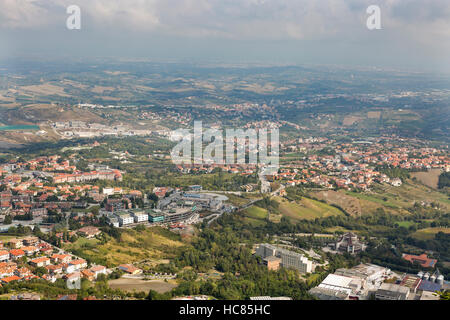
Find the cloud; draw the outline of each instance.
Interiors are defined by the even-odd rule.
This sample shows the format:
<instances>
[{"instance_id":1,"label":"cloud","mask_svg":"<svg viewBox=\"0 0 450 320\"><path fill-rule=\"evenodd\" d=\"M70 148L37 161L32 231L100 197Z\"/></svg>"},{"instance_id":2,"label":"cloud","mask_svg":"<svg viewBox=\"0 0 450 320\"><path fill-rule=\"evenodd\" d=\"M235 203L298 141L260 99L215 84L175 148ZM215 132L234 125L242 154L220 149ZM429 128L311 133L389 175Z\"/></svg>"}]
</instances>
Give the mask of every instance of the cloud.
<instances>
[{"instance_id":1,"label":"cloud","mask_svg":"<svg viewBox=\"0 0 450 320\"><path fill-rule=\"evenodd\" d=\"M98 53L115 53L126 48L132 53L149 52L157 46L165 47L161 56L179 51L179 57L187 52L196 57L201 55L201 50L219 54L228 50L234 51L239 57L244 47L251 50L255 56L268 47L271 51L269 55L284 54L291 49L292 56L317 56L323 54L339 56L350 59L349 50L356 50L352 57L366 55L369 62L382 56L386 60L396 59L401 62L412 52L424 61L437 58L447 62L450 58L450 1L445 0L312 0L0 0L0 36L6 39L7 49L21 52L41 47L53 52L62 48L61 42L74 48L87 48ZM66 8L73 3L81 7L81 33L66 31ZM380 5L382 30L370 31L366 29L366 8L373 4ZM274 43L284 44L278 49Z\"/></svg>"},{"instance_id":2,"label":"cloud","mask_svg":"<svg viewBox=\"0 0 450 320\"><path fill-rule=\"evenodd\" d=\"M46 23L45 19L49 17L49 11L45 8L41 7L39 1L33 0L3 0L0 4L0 28L24 28L24 29L44 26Z\"/></svg>"},{"instance_id":3,"label":"cloud","mask_svg":"<svg viewBox=\"0 0 450 320\"><path fill-rule=\"evenodd\" d=\"M240 38L301 39L340 34L363 32L366 16L365 10L374 0L197 0L3 0L0 4L0 27L4 29L58 27L63 27L66 16L65 9L68 5L75 4L79 5L82 11L82 16L86 21L85 28L90 28L94 31L109 30L116 33L120 30L138 32L156 32L182 36L199 37L211 36L216 37ZM433 0L424 4L422 0L377 0L381 10L384 29L393 28L407 32L413 30L443 35L450 34L450 2L446 0Z\"/></svg>"}]
</instances>

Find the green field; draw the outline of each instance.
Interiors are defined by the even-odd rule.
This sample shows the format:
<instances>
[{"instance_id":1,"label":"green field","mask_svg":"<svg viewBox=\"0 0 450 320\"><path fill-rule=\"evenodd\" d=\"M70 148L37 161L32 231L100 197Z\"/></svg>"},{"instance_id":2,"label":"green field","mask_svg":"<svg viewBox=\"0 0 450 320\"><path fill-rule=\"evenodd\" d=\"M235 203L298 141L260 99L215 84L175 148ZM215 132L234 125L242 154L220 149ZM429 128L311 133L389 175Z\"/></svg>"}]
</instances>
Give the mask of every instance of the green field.
<instances>
[{"instance_id":1,"label":"green field","mask_svg":"<svg viewBox=\"0 0 450 320\"><path fill-rule=\"evenodd\" d=\"M178 236L165 229L158 227L147 228L143 231L138 231L131 229L123 230L120 241L108 236L105 244L96 239L91 239L79 238L76 242L64 246L65 249L90 261L110 267L125 263L131 263L148 259L152 260L169 259L174 257L177 253L179 248L185 245Z\"/></svg>"},{"instance_id":2,"label":"green field","mask_svg":"<svg viewBox=\"0 0 450 320\"><path fill-rule=\"evenodd\" d=\"M391 199L383 194L378 194L360 193L347 191L346 194L357 198L363 200L374 202L380 204L384 206L393 208L394 209L398 209L397 205L392 201L394 199ZM386 198L387 200L386 201L382 198Z\"/></svg>"},{"instance_id":3,"label":"green field","mask_svg":"<svg viewBox=\"0 0 450 320\"><path fill-rule=\"evenodd\" d=\"M5 242L11 239L16 238L16 236L10 236L4 235L0 235L0 241L5 241Z\"/></svg>"},{"instance_id":4,"label":"green field","mask_svg":"<svg viewBox=\"0 0 450 320\"><path fill-rule=\"evenodd\" d=\"M265 224L269 214L267 210L254 205L254 206L248 208L243 211L244 215L244 221L249 224L255 227L261 226Z\"/></svg>"},{"instance_id":5,"label":"green field","mask_svg":"<svg viewBox=\"0 0 450 320\"><path fill-rule=\"evenodd\" d=\"M335 207L316 200L311 199L307 198L303 198L299 201L292 202L282 198L278 197L273 197L279 204L279 211L285 216L295 221L299 221L304 219L311 220L324 217L336 215L345 215L342 211Z\"/></svg>"},{"instance_id":6,"label":"green field","mask_svg":"<svg viewBox=\"0 0 450 320\"><path fill-rule=\"evenodd\" d=\"M88 239L83 237L79 237L74 243L72 243L66 247L70 248L72 250L82 249L82 248L98 246L99 240L95 239Z\"/></svg>"},{"instance_id":7,"label":"green field","mask_svg":"<svg viewBox=\"0 0 450 320\"><path fill-rule=\"evenodd\" d=\"M268 212L267 210L256 206L252 206L244 211L245 215L248 217L256 219L266 219L268 216Z\"/></svg>"},{"instance_id":8,"label":"green field","mask_svg":"<svg viewBox=\"0 0 450 320\"><path fill-rule=\"evenodd\" d=\"M414 225L416 225L416 223L412 221L400 221L395 223L400 227L403 227L408 228Z\"/></svg>"}]
</instances>

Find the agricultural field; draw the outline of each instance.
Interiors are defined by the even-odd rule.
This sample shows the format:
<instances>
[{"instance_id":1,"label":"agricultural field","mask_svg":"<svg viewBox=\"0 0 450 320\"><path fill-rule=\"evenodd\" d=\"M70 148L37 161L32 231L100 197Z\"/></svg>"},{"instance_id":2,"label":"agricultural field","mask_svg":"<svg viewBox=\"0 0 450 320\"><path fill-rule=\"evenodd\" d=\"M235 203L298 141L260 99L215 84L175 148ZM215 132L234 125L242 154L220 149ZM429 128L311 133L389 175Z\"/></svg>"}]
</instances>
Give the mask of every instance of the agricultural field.
<instances>
[{"instance_id":1,"label":"agricultural field","mask_svg":"<svg viewBox=\"0 0 450 320\"><path fill-rule=\"evenodd\" d=\"M380 185L371 192L356 193L348 191L346 194L359 199L361 204L362 211L369 213L374 211L378 208L383 208L386 212L394 214L410 214L406 209L412 207L415 202L433 203L438 203L445 210L450 210L450 202L446 196L446 195L421 184L415 183L411 180L408 180L399 187L395 187L387 184Z\"/></svg>"},{"instance_id":2,"label":"agricultural field","mask_svg":"<svg viewBox=\"0 0 450 320\"><path fill-rule=\"evenodd\" d=\"M159 293L164 293L170 291L178 285L173 282L167 282L159 280L148 280L125 278L120 278L118 279L108 281L108 285L113 289L119 289L123 291L132 292L148 292L151 290L157 291Z\"/></svg>"},{"instance_id":3,"label":"agricultural field","mask_svg":"<svg viewBox=\"0 0 450 320\"><path fill-rule=\"evenodd\" d=\"M273 197L279 204L279 210L282 215L287 217L294 221L299 221L304 219L311 220L324 217L335 215L345 215L342 211L337 208L322 202L304 197L299 201L290 201L286 199L278 197Z\"/></svg>"},{"instance_id":4,"label":"agricultural field","mask_svg":"<svg viewBox=\"0 0 450 320\"><path fill-rule=\"evenodd\" d=\"M325 191L312 192L311 195L316 198L338 206L344 210L349 214L353 216L372 213L381 207L386 213L397 214L410 214L406 209L412 207L415 202L422 202L429 203L434 202L440 204L444 210L450 210L450 202L444 194L430 188L425 185L417 183L411 180L409 180L400 187L395 187L387 184L377 185L370 191L362 192L356 192L340 190L338 191L329 190Z\"/></svg>"},{"instance_id":5,"label":"agricultural field","mask_svg":"<svg viewBox=\"0 0 450 320\"><path fill-rule=\"evenodd\" d=\"M440 169L433 169L426 172L415 172L410 175L414 177L422 183L427 186L434 189L437 189L438 185L439 176L442 172L442 170Z\"/></svg>"},{"instance_id":6,"label":"agricultural field","mask_svg":"<svg viewBox=\"0 0 450 320\"><path fill-rule=\"evenodd\" d=\"M435 235L436 234L440 232L447 233L445 234L450 234L450 228L440 228L436 227L438 228L428 228L419 230L413 233L412 236L413 237L420 240L427 240L434 239Z\"/></svg>"},{"instance_id":7,"label":"agricultural field","mask_svg":"<svg viewBox=\"0 0 450 320\"><path fill-rule=\"evenodd\" d=\"M329 204L337 205L344 210L351 216L360 216L362 213L361 200L351 196L342 191L326 190L328 191L322 191L311 193L317 199L325 201Z\"/></svg>"},{"instance_id":8,"label":"agricultural field","mask_svg":"<svg viewBox=\"0 0 450 320\"><path fill-rule=\"evenodd\" d=\"M123 230L120 241L114 238L107 236L106 242L95 239L90 239L80 238L74 243L64 246L65 249L88 260L89 261L105 265L109 267L116 266L123 263L131 263L148 259L156 260L173 258L181 247L186 246L178 235L173 234L166 230L158 227L147 228L143 231L138 231L131 229Z\"/></svg>"}]
</instances>

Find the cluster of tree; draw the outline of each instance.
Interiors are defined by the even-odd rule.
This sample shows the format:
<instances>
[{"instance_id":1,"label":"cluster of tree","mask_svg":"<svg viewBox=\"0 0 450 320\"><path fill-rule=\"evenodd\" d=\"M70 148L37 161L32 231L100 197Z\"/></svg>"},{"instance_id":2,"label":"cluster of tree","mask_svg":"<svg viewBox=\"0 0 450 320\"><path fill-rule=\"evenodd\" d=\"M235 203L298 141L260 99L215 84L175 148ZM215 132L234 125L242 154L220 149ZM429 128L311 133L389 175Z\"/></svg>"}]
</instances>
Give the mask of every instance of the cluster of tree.
<instances>
[{"instance_id":1,"label":"cluster of tree","mask_svg":"<svg viewBox=\"0 0 450 320\"><path fill-rule=\"evenodd\" d=\"M438 188L441 189L445 188L446 187L450 187L450 172L443 172L439 177L438 184Z\"/></svg>"},{"instance_id":2,"label":"cluster of tree","mask_svg":"<svg viewBox=\"0 0 450 320\"><path fill-rule=\"evenodd\" d=\"M277 212L279 207L279 202L275 201L277 200L272 199L269 197L263 197L263 199L255 203L256 206L263 208L269 211L270 212Z\"/></svg>"},{"instance_id":3,"label":"cluster of tree","mask_svg":"<svg viewBox=\"0 0 450 320\"><path fill-rule=\"evenodd\" d=\"M189 295L209 295L219 299L234 300L238 300L247 299L253 296L287 296L297 300L308 300L315 299L307 293L308 288L304 281L299 278L298 274L294 270L282 269L278 271L268 271L264 268L258 268L255 271L237 275L230 273L225 273L221 280L203 280L199 281L193 280L185 281L181 282L179 286L166 294L159 294L153 290L149 291L148 300L170 299L171 297Z\"/></svg>"},{"instance_id":4,"label":"cluster of tree","mask_svg":"<svg viewBox=\"0 0 450 320\"><path fill-rule=\"evenodd\" d=\"M376 167L376 170L387 175L390 179L396 178L400 178L402 181L408 178L410 178L410 173L408 170L388 165L380 165Z\"/></svg>"},{"instance_id":5,"label":"cluster of tree","mask_svg":"<svg viewBox=\"0 0 450 320\"><path fill-rule=\"evenodd\" d=\"M35 279L28 281L14 281L1 287L0 288L0 294L14 293L18 292L29 291L35 292L41 295L46 299L55 299L59 296L73 294L77 294L77 299L81 300L88 297L93 296L100 299L125 299L129 298L144 299L148 295L144 292L135 292L131 293L116 289L111 289L107 283L108 279L104 275L100 275L96 282L93 284L86 279L82 279L80 289L68 289L66 283L63 279L59 279L54 283L52 283L42 279Z\"/></svg>"},{"instance_id":6,"label":"cluster of tree","mask_svg":"<svg viewBox=\"0 0 450 320\"><path fill-rule=\"evenodd\" d=\"M6 215L3 221L3 224L8 225L12 223L13 221L13 217L10 215Z\"/></svg>"},{"instance_id":7,"label":"cluster of tree","mask_svg":"<svg viewBox=\"0 0 450 320\"><path fill-rule=\"evenodd\" d=\"M32 213L26 213L28 214L18 215L14 216L14 220L23 221L28 221L33 220L33 216Z\"/></svg>"},{"instance_id":8,"label":"cluster of tree","mask_svg":"<svg viewBox=\"0 0 450 320\"><path fill-rule=\"evenodd\" d=\"M260 259L251 253L251 247L244 244L248 235L243 235L228 226L218 226L218 230L212 229L206 229L192 242L192 246L187 250L183 250L173 263L171 272L182 269L187 266L191 267L193 272L184 272L179 275L181 282L180 286L164 296L151 291L148 299L165 299L172 296L200 294L210 295L222 299L245 299L251 296L267 295L278 296L288 296L298 299L308 299L307 286L300 279L297 271L284 269L276 272L267 270L261 263ZM223 278L215 281L209 280L196 281L196 272L206 272L212 269L225 273Z\"/></svg>"},{"instance_id":9,"label":"cluster of tree","mask_svg":"<svg viewBox=\"0 0 450 320\"><path fill-rule=\"evenodd\" d=\"M290 201L300 201L305 194L304 191L304 189L298 186L296 187L289 187L285 189L286 191L286 195L285 197Z\"/></svg>"}]
</instances>

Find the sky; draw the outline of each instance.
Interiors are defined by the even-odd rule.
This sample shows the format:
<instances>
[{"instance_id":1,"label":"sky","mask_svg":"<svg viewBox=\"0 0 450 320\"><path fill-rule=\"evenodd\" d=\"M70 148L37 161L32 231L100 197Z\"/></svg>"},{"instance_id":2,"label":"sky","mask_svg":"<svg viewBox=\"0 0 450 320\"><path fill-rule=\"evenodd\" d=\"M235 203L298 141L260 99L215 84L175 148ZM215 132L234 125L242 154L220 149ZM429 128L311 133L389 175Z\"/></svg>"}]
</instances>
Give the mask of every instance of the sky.
<instances>
[{"instance_id":1,"label":"sky","mask_svg":"<svg viewBox=\"0 0 450 320\"><path fill-rule=\"evenodd\" d=\"M165 61L291 64L314 64L380 67L450 72L450 0L66 0L0 0L0 59L9 59L17 57L47 57L51 59L77 58L82 59L109 57ZM81 30L69 30L66 26L67 15L66 8L71 5L78 5L81 11ZM366 25L369 15L366 10L372 4L380 7L381 30L369 30Z\"/></svg>"}]
</instances>

